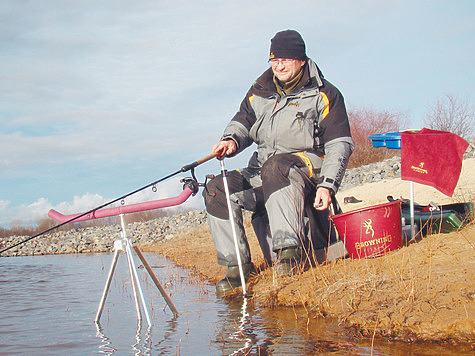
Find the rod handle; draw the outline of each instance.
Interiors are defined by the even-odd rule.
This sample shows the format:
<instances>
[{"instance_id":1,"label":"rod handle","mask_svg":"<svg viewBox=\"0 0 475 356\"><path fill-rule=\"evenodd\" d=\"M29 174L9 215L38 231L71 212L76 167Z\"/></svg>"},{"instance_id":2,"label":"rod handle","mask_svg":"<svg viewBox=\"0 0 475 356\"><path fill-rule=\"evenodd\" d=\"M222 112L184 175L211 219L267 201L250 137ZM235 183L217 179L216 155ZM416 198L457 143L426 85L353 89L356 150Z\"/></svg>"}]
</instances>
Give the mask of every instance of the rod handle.
<instances>
[{"instance_id":1,"label":"rod handle","mask_svg":"<svg viewBox=\"0 0 475 356\"><path fill-rule=\"evenodd\" d=\"M199 159L192 163L184 166L181 168L181 172L185 172L193 168L214 158L218 156L218 153L212 153L208 155Z\"/></svg>"}]
</instances>

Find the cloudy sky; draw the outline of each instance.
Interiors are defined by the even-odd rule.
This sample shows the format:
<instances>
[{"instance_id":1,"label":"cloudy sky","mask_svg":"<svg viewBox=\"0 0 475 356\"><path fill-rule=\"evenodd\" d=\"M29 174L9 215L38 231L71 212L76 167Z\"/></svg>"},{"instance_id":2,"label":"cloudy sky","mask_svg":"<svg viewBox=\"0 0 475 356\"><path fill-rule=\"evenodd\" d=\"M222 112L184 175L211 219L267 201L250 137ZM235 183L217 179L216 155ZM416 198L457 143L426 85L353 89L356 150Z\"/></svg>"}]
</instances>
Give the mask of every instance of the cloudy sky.
<instances>
[{"instance_id":1,"label":"cloudy sky","mask_svg":"<svg viewBox=\"0 0 475 356\"><path fill-rule=\"evenodd\" d=\"M308 55L318 63L327 78L342 91L349 109L368 108L406 113L412 128L422 127L422 121L429 107L446 93L473 98L475 39L475 2L470 0L440 1L364 1L343 0L331 2L318 0L275 1L195 1L45 0L41 1L1 0L0 9L0 226L31 222L45 217L51 207L66 213L80 212L127 193L178 170L182 166L208 154L254 79L267 68L270 38L281 29L297 29L306 41ZM159 185L157 194L149 190L127 202L173 196L181 192L181 185L176 178ZM219 163L215 159L199 167L196 174L201 181L208 173L219 173ZM231 169L245 164L251 152L247 150L239 157L226 161L227 168ZM200 207L201 199L198 195L189 203Z\"/></svg>"}]
</instances>

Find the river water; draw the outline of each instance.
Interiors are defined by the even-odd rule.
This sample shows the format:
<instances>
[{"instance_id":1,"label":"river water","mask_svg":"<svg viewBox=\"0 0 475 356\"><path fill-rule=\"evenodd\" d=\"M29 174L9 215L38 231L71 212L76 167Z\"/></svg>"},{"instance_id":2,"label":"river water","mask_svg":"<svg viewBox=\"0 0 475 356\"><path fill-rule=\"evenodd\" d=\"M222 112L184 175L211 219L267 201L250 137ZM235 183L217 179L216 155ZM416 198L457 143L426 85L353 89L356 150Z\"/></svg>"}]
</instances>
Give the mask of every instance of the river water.
<instances>
[{"instance_id":1,"label":"river water","mask_svg":"<svg viewBox=\"0 0 475 356\"><path fill-rule=\"evenodd\" d=\"M0 355L232 355L297 355L320 354L343 355L407 355L457 354L461 351L451 347L432 345L413 345L377 340L355 340L333 321L309 318L304 310L267 310L254 307L248 300L240 298L231 302L215 296L214 285L203 282L186 270L176 266L164 258L155 254L144 254L147 260L179 312L178 317L174 316L143 267L137 269L153 326L149 327L145 317L139 322L137 316L133 291L125 255L120 255L99 324L94 322L111 263L113 255L86 255L82 254L26 257L0 258Z\"/></svg>"}]
</instances>

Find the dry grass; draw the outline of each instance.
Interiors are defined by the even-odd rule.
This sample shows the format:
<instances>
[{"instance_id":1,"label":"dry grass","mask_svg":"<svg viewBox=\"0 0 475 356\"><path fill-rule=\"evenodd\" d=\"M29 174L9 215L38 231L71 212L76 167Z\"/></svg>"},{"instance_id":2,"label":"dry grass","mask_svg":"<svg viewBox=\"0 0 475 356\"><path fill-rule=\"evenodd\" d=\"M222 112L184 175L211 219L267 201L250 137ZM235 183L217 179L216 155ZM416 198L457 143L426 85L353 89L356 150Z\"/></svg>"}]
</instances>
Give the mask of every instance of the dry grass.
<instances>
[{"instance_id":1,"label":"dry grass","mask_svg":"<svg viewBox=\"0 0 475 356\"><path fill-rule=\"evenodd\" d=\"M267 271L253 289L256 301L270 307L303 305L315 316L332 316L349 326L355 326L363 335L370 337L374 334L401 339L446 340L455 340L474 341L475 294L474 285L474 255L475 226L473 225L462 231L443 235L432 235L419 242L379 258L355 260L348 259L335 261L314 268L298 276L284 279L277 286Z\"/></svg>"}]
</instances>

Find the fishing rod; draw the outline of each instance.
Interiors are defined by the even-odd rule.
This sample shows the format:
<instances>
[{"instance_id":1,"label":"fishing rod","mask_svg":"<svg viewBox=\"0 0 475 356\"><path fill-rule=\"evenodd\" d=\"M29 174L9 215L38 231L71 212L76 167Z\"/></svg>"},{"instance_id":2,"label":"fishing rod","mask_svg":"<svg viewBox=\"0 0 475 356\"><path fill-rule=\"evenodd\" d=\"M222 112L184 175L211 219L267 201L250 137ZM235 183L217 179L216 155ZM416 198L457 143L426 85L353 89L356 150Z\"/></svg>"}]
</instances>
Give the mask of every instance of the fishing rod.
<instances>
[{"instance_id":1,"label":"fishing rod","mask_svg":"<svg viewBox=\"0 0 475 356\"><path fill-rule=\"evenodd\" d=\"M193 175L194 168L218 156L216 153L212 153L180 168L179 170L144 186L106 203L101 205L81 214L75 216L70 219L43 231L22 241L0 250L0 254L1 254L7 251L25 243L31 240L41 236L54 230L69 223L76 221L82 217L83 217L107 206L122 200L130 196L170 178L178 174L191 170Z\"/></svg>"}]
</instances>

